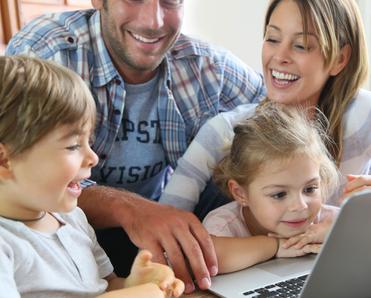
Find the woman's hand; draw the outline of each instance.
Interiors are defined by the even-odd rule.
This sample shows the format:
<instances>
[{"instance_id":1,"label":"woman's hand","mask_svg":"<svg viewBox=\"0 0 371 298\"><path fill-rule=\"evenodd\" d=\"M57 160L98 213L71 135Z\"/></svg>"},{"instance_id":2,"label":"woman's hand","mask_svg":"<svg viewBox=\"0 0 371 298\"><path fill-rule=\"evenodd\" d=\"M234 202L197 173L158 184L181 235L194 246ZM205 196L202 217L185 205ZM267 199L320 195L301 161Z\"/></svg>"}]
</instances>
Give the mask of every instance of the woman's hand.
<instances>
[{"instance_id":1,"label":"woman's hand","mask_svg":"<svg viewBox=\"0 0 371 298\"><path fill-rule=\"evenodd\" d=\"M347 175L347 179L348 181L345 186L343 191L343 195L340 200L341 203L346 197L347 197L353 193L359 191L369 188L371 188L371 175Z\"/></svg>"}]
</instances>

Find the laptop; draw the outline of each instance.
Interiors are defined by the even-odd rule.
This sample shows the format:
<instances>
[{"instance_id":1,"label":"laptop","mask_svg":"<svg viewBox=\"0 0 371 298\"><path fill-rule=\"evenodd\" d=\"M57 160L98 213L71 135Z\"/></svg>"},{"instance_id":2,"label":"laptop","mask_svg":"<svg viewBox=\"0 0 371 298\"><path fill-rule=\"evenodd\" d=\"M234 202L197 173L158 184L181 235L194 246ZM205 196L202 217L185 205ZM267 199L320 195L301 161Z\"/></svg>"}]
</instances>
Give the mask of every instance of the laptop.
<instances>
[{"instance_id":1,"label":"laptop","mask_svg":"<svg viewBox=\"0 0 371 298\"><path fill-rule=\"evenodd\" d=\"M304 298L323 297L328 298L371 297L371 191L365 190L353 195L343 203L339 214L331 230L318 255L309 255L297 258L281 258L262 263L237 272L217 276L212 278L212 284L209 290L218 296L231 298L250 297L297 297Z\"/></svg>"}]
</instances>

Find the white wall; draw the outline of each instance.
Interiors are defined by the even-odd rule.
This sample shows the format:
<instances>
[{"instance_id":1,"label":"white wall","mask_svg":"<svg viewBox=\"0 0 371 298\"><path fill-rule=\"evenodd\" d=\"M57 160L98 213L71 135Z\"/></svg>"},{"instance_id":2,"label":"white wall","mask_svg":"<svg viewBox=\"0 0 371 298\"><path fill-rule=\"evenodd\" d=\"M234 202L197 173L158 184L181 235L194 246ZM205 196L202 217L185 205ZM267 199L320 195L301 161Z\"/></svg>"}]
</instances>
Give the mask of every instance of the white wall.
<instances>
[{"instance_id":1,"label":"white wall","mask_svg":"<svg viewBox=\"0 0 371 298\"><path fill-rule=\"evenodd\" d=\"M261 49L263 34L263 26L265 11L270 0L185 0L185 15L183 27L183 32L208 41L221 46L230 50L242 60L249 65L261 73ZM366 33L368 37L369 54L371 63L371 0L358 0L365 21ZM365 87L370 89L371 85L371 73L369 79Z\"/></svg>"},{"instance_id":2,"label":"white wall","mask_svg":"<svg viewBox=\"0 0 371 298\"><path fill-rule=\"evenodd\" d=\"M187 34L203 39L224 47L230 50L241 59L256 70L261 71L261 48L263 37L263 26L265 10L268 4L268 0L185 0L185 17L182 31Z\"/></svg>"},{"instance_id":3,"label":"white wall","mask_svg":"<svg viewBox=\"0 0 371 298\"><path fill-rule=\"evenodd\" d=\"M366 85L367 89L371 90L371 1L369 0L358 0L359 6L361 11L365 26L365 31L368 44L369 64L369 70L370 72L368 81Z\"/></svg>"}]
</instances>

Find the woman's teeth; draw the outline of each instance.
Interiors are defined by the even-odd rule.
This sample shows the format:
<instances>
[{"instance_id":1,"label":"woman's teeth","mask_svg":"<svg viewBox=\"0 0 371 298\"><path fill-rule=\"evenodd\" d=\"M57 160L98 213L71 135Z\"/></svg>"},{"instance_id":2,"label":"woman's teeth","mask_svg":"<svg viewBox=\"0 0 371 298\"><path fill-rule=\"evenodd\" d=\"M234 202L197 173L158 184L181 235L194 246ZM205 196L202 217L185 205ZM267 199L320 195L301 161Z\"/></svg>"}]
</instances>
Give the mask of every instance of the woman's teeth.
<instances>
[{"instance_id":1,"label":"woman's teeth","mask_svg":"<svg viewBox=\"0 0 371 298\"><path fill-rule=\"evenodd\" d=\"M283 73L275 70L272 70L272 76L277 79L282 80L293 81L298 79L300 77L295 75L287 73Z\"/></svg>"}]
</instances>

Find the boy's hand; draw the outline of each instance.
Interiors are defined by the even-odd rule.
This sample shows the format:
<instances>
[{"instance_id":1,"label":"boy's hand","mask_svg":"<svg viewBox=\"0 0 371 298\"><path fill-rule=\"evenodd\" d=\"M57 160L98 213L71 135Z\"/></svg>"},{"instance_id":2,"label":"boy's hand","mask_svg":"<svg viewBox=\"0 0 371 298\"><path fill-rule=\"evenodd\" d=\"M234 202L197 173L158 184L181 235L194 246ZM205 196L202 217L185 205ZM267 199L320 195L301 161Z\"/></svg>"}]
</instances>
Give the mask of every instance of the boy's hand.
<instances>
[{"instance_id":1,"label":"boy's hand","mask_svg":"<svg viewBox=\"0 0 371 298\"><path fill-rule=\"evenodd\" d=\"M183 293L184 289L184 283L180 280L175 277L174 273L170 267L162 264L151 262L152 255L148 250L143 250L138 253L135 259L131 269L130 275L126 278L125 283L125 287L130 287L148 283L153 283L157 285L164 293L164 297L173 297L171 296L179 297Z\"/></svg>"},{"instance_id":2,"label":"boy's hand","mask_svg":"<svg viewBox=\"0 0 371 298\"><path fill-rule=\"evenodd\" d=\"M307 244L303 246L300 248L294 248L293 246L285 248L284 245L286 243L287 239L277 238L279 245L276 255L277 258L282 258L297 257L305 255L311 253L316 253L320 252L321 244Z\"/></svg>"}]
</instances>

